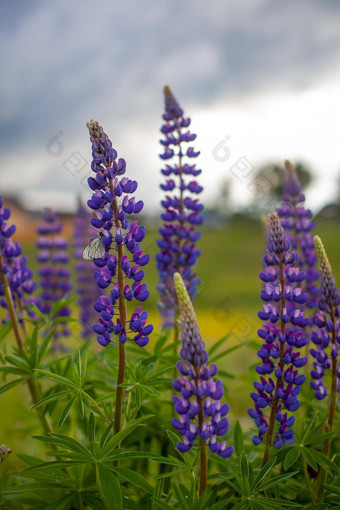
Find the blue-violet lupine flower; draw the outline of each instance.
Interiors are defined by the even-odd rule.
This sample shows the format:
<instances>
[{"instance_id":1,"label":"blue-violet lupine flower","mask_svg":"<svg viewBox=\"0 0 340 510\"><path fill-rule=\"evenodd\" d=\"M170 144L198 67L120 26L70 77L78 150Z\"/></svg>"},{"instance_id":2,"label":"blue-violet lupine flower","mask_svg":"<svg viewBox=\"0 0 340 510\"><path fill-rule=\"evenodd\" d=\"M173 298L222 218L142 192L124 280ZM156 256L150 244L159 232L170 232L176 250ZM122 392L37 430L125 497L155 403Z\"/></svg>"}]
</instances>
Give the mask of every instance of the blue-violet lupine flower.
<instances>
[{"instance_id":1,"label":"blue-violet lupine flower","mask_svg":"<svg viewBox=\"0 0 340 510\"><path fill-rule=\"evenodd\" d=\"M15 225L9 225L8 223L11 213L10 209L3 206L3 200L0 195L0 270L7 278L13 299L14 305L18 310L19 317L22 311L22 307L26 304L30 304L35 301L32 295L37 285L32 281L33 273L27 266L27 257L22 255L22 249L18 242L13 242L11 238L16 229ZM0 279L0 305L7 310L7 305Z\"/></svg>"},{"instance_id":2,"label":"blue-violet lupine flower","mask_svg":"<svg viewBox=\"0 0 340 510\"><path fill-rule=\"evenodd\" d=\"M63 226L55 212L50 209L45 209L43 216L42 223L37 230L38 236L37 247L39 251L37 259L41 266L38 273L40 277L40 285L41 291L39 295L40 300L39 305L40 310L44 313L49 314L54 303L62 298L67 297L71 288L70 279L70 272L68 268L69 260L67 252L67 243L65 239L61 234ZM66 322L60 324L54 336L55 340L62 336L69 336L71 332ZM69 317L71 313L70 307L66 306L57 312L56 317Z\"/></svg>"},{"instance_id":3,"label":"blue-violet lupine flower","mask_svg":"<svg viewBox=\"0 0 340 510\"><path fill-rule=\"evenodd\" d=\"M90 230L89 226L91 216L89 211L79 200L74 222L74 254L76 261L75 267L77 278L77 288L78 304L80 312L80 322L82 329L82 336L85 340L93 333L92 326L96 316L96 312L93 307L94 298L100 298L100 292L93 277L94 267L94 263L82 260L82 255L84 248L88 242Z\"/></svg>"},{"instance_id":4,"label":"blue-violet lupine flower","mask_svg":"<svg viewBox=\"0 0 340 510\"><path fill-rule=\"evenodd\" d=\"M174 326L174 319L176 312L176 304L173 277L174 272L179 272L182 276L191 299L197 295L197 286L200 281L194 271L194 267L200 254L195 245L201 235L196 228L204 222L201 213L203 206L196 197L204 189L196 182L196 177L201 173L192 162L199 154L191 145L185 147L196 139L196 135L187 130L191 122L190 118L184 117L184 113L168 86L164 87L165 103L164 123L161 130L165 138L160 141L165 151L159 156L167 163L161 171L166 178L165 183L161 185L161 189L167 193L161 204L164 210L161 216L163 223L159 231L161 238L157 242L160 251L156 257L160 280L157 288L160 294L159 308L163 317L163 326Z\"/></svg>"},{"instance_id":5,"label":"blue-violet lupine flower","mask_svg":"<svg viewBox=\"0 0 340 510\"><path fill-rule=\"evenodd\" d=\"M301 305L307 302L308 295L302 291L300 287L294 286L295 282L302 282L306 275L298 266L298 254L290 249L290 243L280 223L277 212L269 214L269 229L268 250L264 257L265 270L259 274L265 285L260 295L265 304L257 316L265 322L262 328L258 330L258 334L265 342L257 353L262 363L256 367L256 371L260 376L260 380L253 383L256 391L251 394L256 409L249 409L248 414L254 419L259 431L253 438L253 444L258 445L265 439L267 450L273 443L276 448L280 448L284 444L291 444L295 441L293 427L294 417L289 415L286 411L295 412L299 406L298 396L301 386L305 380L305 375L299 375L298 369L306 364L307 358L300 355L299 349L307 344L308 340L302 330L310 322L305 317Z\"/></svg>"},{"instance_id":6,"label":"blue-violet lupine flower","mask_svg":"<svg viewBox=\"0 0 340 510\"><path fill-rule=\"evenodd\" d=\"M323 378L325 374L332 375L333 392L340 391L340 364L338 360L339 356L340 330L340 311L339 307L340 301L340 294L335 281L330 264L321 240L318 236L314 236L314 241L319 263L321 287L320 292L319 311L314 314L314 323L317 328L312 334L312 340L315 345L315 349L311 349L311 353L315 359L311 373L313 380L309 383L314 390L315 397L320 400L326 397L327 393L326 387Z\"/></svg>"},{"instance_id":7,"label":"blue-violet lupine flower","mask_svg":"<svg viewBox=\"0 0 340 510\"><path fill-rule=\"evenodd\" d=\"M97 334L97 340L101 345L106 346L112 341L114 336L118 338L121 343L125 343L130 333L134 342L141 347L145 346L149 340L149 336L153 329L152 324L146 324L148 313L138 306L128 318L126 314L126 303L134 299L141 303L148 299L149 293L146 283L143 283L144 273L143 267L149 262L150 258L149 254L144 254L140 244L145 236L145 227L136 221L129 220L128 216L137 214L143 209L143 201L136 201L132 194L137 190L137 182L121 176L125 173L126 167L125 160L121 158L117 159L117 153L108 137L98 122L92 120L87 124L92 144L92 154L93 158L91 167L95 174L87 180L93 194L88 203L89 207L95 211L95 217L91 219L92 226L100 230L105 248L105 257L93 260L98 269L94 274L97 285L100 290L109 289L109 295L101 295L94 305L95 310L100 314L99 322L94 325L93 329Z\"/></svg>"},{"instance_id":8,"label":"blue-violet lupine flower","mask_svg":"<svg viewBox=\"0 0 340 510\"><path fill-rule=\"evenodd\" d=\"M175 410L179 415L179 419L172 419L172 424L183 437L183 441L177 443L178 451L185 452L192 448L197 437L207 442L212 453L216 453L222 457L227 458L233 453L233 446L227 446L226 441L218 442L217 438L226 434L229 428L229 423L226 417L229 410L229 405L220 403L224 393L222 381L214 381L214 376L219 372L215 363L208 365L208 355L205 349L205 345L200 334L193 306L180 273L174 273L174 282L179 305L180 319L182 330L182 348L180 352L181 360L177 362L177 369L181 376L173 381L173 388L181 395L173 397Z\"/></svg>"},{"instance_id":9,"label":"blue-violet lupine flower","mask_svg":"<svg viewBox=\"0 0 340 510\"><path fill-rule=\"evenodd\" d=\"M294 167L289 161L285 161L285 168L286 172L282 199L282 205L277 211L281 220L281 224L284 229L293 249L299 252L299 265L302 270L306 272L306 277L303 283L303 288L310 296L305 305L311 309L317 309L319 298L319 287L318 285L319 273L315 266L317 259L315 251L312 233L315 223L312 218L312 210L304 208L305 197L302 191L302 187Z\"/></svg>"}]
</instances>

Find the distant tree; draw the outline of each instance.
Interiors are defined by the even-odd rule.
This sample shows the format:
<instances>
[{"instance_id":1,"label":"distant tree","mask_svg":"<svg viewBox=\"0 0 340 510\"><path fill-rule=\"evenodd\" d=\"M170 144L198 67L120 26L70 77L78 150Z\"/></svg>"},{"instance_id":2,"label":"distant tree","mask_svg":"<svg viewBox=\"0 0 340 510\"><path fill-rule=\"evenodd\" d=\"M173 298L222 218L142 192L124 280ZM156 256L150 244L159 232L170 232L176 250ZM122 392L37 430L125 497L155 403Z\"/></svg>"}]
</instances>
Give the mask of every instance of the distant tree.
<instances>
[{"instance_id":1,"label":"distant tree","mask_svg":"<svg viewBox=\"0 0 340 510\"><path fill-rule=\"evenodd\" d=\"M283 187L285 172L284 165L279 164L275 163L270 163L260 168L256 175L255 181L261 178L264 180L267 180L270 185L271 183L271 194L279 198L281 197L283 191ZM296 162L298 163L293 163L297 173L302 186L303 191L305 191L311 183L313 179L313 176L310 170L305 164L301 162Z\"/></svg>"}]
</instances>

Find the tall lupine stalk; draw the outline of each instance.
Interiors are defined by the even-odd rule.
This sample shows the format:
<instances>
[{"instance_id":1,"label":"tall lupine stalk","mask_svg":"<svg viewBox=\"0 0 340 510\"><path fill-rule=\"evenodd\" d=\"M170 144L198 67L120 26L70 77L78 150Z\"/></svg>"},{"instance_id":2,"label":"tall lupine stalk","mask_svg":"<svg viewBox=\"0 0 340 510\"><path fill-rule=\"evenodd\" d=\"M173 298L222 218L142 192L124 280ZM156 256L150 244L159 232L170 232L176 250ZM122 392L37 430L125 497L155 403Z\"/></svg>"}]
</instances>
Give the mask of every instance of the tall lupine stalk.
<instances>
[{"instance_id":1,"label":"tall lupine stalk","mask_svg":"<svg viewBox=\"0 0 340 510\"><path fill-rule=\"evenodd\" d=\"M317 308L319 299L319 284L318 286L319 273L315 266L317 259L313 240L312 231L315 226L312 211L304 207L305 197L302 191L302 187L295 169L293 165L287 160L284 165L286 170L283 194L281 198L282 202L282 206L277 211L286 235L290 242L293 249L299 252L299 265L302 270L306 272L306 277L303 283L303 289L307 292L309 297L305 305L313 311Z\"/></svg>"},{"instance_id":2,"label":"tall lupine stalk","mask_svg":"<svg viewBox=\"0 0 340 510\"><path fill-rule=\"evenodd\" d=\"M227 446L226 441L218 442L216 437L225 435L230 427L226 416L229 410L229 405L220 403L224 393L222 381L214 381L214 377L218 371L217 364L207 364L209 357L205 349L205 345L201 337L194 309L184 282L180 274L174 273L174 283L178 302L182 335L182 347L180 353L182 360L177 362L177 369L180 376L173 381L173 389L181 395L173 397L175 410L179 415L179 419L172 419L172 425L183 435L183 441L177 443L178 451L187 452L194 446L194 442L198 439L200 451L200 496L207 487L207 444L212 453L216 453L223 458L229 458L233 452L233 446Z\"/></svg>"},{"instance_id":3,"label":"tall lupine stalk","mask_svg":"<svg viewBox=\"0 0 340 510\"><path fill-rule=\"evenodd\" d=\"M41 266L38 273L40 277L40 286L41 290L39 296L40 300L39 307L43 313L49 314L54 303L62 298L67 296L71 288L70 279L70 272L68 268L69 260L67 253L67 243L65 239L61 234L63 226L55 212L50 209L46 209L43 214L42 223L37 230L39 237L37 243L37 247L39 251L37 259ZM62 336L69 336L71 332L69 328L66 324L61 324L55 333L53 338L58 339ZM70 307L66 306L57 312L57 317L69 317L71 312Z\"/></svg>"},{"instance_id":4,"label":"tall lupine stalk","mask_svg":"<svg viewBox=\"0 0 340 510\"><path fill-rule=\"evenodd\" d=\"M261 298L265 303L258 315L260 319L266 321L262 328L258 330L258 336L266 341L257 353L263 364L256 367L256 371L260 376L260 381L255 381L254 386L257 391L251 394L256 409L249 409L248 414L254 419L259 431L253 438L253 444L258 445L265 441L265 450L263 460L263 465L267 462L271 446L281 448L283 444L291 444L295 442L293 426L295 420L294 416L288 417L287 411L295 412L299 406L298 396L301 386L305 380L305 374L298 375L298 369L306 364L307 358L301 356L299 350L309 342L302 329L310 322L305 317L301 307L308 299L308 295L299 287L294 286L295 282L302 282L306 275L298 266L298 255L295 251L291 251L290 243L281 225L277 212L269 214L268 230L269 228L268 250L264 257L265 270L259 274L261 279L266 284L261 293Z\"/></svg>"},{"instance_id":5,"label":"tall lupine stalk","mask_svg":"<svg viewBox=\"0 0 340 510\"><path fill-rule=\"evenodd\" d=\"M80 201L75 215L74 226L74 256L76 260L75 267L77 278L77 288L78 304L80 312L80 322L82 329L82 337L86 340L92 333L92 326L96 316L96 312L93 307L94 298L99 298L100 292L93 277L94 268L94 264L90 262L82 260L82 254L85 247L88 242L90 229L90 214L88 209L82 205Z\"/></svg>"},{"instance_id":6,"label":"tall lupine stalk","mask_svg":"<svg viewBox=\"0 0 340 510\"><path fill-rule=\"evenodd\" d=\"M159 274L160 282L157 288L160 294L159 308L163 317L163 326L175 327L175 337L178 338L177 323L175 319L177 312L177 307L173 279L174 272L180 272L191 299L197 295L197 286L200 281L193 270L200 252L195 245L201 235L196 228L204 222L201 213L203 206L196 197L203 189L195 179L201 172L191 161L199 155L189 143L196 139L196 135L187 130L191 122L190 118L184 116L184 112L178 104L169 87L164 87L165 104L164 123L161 130L165 138L161 142L164 148L164 153L160 155L161 159L168 162L160 172L167 178L161 189L168 193L161 202L164 212L160 215L163 223L159 231L161 238L157 243L160 250L156 257Z\"/></svg>"},{"instance_id":7,"label":"tall lupine stalk","mask_svg":"<svg viewBox=\"0 0 340 510\"><path fill-rule=\"evenodd\" d=\"M139 213L144 205L142 201L136 202L134 197L128 196L133 194L137 188L137 182L121 176L126 172L126 161L120 157L117 161L117 153L108 137L98 122L92 120L87 124L92 144L92 162L91 167L95 175L87 180L94 193L88 203L89 207L95 211L95 217L91 219L92 226L100 230L101 240L105 248L105 256L93 261L98 269L94 274L99 290L108 289L108 295L101 295L94 305L95 310L100 314L99 322L93 326L93 330L98 334L97 339L102 346L106 346L111 342L119 341L119 361L114 422L115 433L119 432L121 425L122 401L126 359L125 345L129 334L137 346L144 347L147 343L154 326L146 324L148 313L139 306L129 315L127 311L127 303L134 299L142 303L150 297L147 285L142 282L145 273L141 268L149 262L150 256L143 253L140 243L145 238L145 227L136 221L129 221L128 216Z\"/></svg>"},{"instance_id":8,"label":"tall lupine stalk","mask_svg":"<svg viewBox=\"0 0 340 510\"><path fill-rule=\"evenodd\" d=\"M4 296L12 325L19 353L21 356L25 354L25 348L23 336L19 324L18 314L22 314L22 310L20 306L15 305L20 302L23 297L25 292L31 293L35 288L35 284L31 282L32 273L26 266L27 257L21 257L21 248L19 244L10 239L16 229L15 225L8 226L7 220L10 218L11 213L9 208L4 208L2 199L0 196L0 295ZM27 384L33 403L36 404L41 398L40 389L34 376L27 379ZM51 427L47 418L39 407L36 410L44 431L46 434L52 431ZM6 305L2 299L2 306Z\"/></svg>"},{"instance_id":9,"label":"tall lupine stalk","mask_svg":"<svg viewBox=\"0 0 340 510\"><path fill-rule=\"evenodd\" d=\"M330 401L328 417L328 431L332 432L336 406L336 396L339 383L340 371L339 359L340 329L340 307L340 293L337 287L328 258L321 240L318 236L314 236L314 240L319 263L321 287L319 306L320 310L315 316L314 320L318 328L322 329L324 333L322 346L323 362L319 364L320 369L315 374L316 381L320 381L326 371L330 372L331 380ZM326 437L325 441L324 452L327 457L329 455L330 439Z\"/></svg>"}]
</instances>

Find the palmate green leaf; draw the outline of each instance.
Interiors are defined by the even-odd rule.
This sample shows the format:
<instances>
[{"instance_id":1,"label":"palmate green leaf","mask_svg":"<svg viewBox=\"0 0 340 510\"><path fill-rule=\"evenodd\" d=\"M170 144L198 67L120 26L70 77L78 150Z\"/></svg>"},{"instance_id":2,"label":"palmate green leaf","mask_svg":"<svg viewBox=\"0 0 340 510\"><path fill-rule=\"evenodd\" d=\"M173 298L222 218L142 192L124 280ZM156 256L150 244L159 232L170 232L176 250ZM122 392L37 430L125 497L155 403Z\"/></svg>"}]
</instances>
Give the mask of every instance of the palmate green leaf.
<instances>
[{"instance_id":1,"label":"palmate green leaf","mask_svg":"<svg viewBox=\"0 0 340 510\"><path fill-rule=\"evenodd\" d=\"M25 304L26 309L27 308L40 318L43 322L44 324L48 323L48 317L43 313L41 311L35 304ZM35 323L36 321L36 319L31 319L27 318L26 320L30 320Z\"/></svg>"},{"instance_id":2,"label":"palmate green leaf","mask_svg":"<svg viewBox=\"0 0 340 510\"><path fill-rule=\"evenodd\" d=\"M174 457L169 455L168 457L159 456L151 458L150 460L158 462L164 464L179 466L186 467L187 465L187 463L178 459Z\"/></svg>"},{"instance_id":3,"label":"palmate green leaf","mask_svg":"<svg viewBox=\"0 0 340 510\"><path fill-rule=\"evenodd\" d=\"M4 393L13 387L17 385L26 380L26 378L20 378L1 386L0 389L0 394Z\"/></svg>"},{"instance_id":4,"label":"palmate green leaf","mask_svg":"<svg viewBox=\"0 0 340 510\"><path fill-rule=\"evenodd\" d=\"M303 450L307 450L312 453L313 456L317 463L324 469L329 472L332 471L336 472L338 474L340 473L340 469L335 462L333 462L327 457L322 453L316 450L306 449L308 448L303 448Z\"/></svg>"},{"instance_id":5,"label":"palmate green leaf","mask_svg":"<svg viewBox=\"0 0 340 510\"><path fill-rule=\"evenodd\" d=\"M329 504L327 503L320 503L318 504L317 504L305 507L306 509L307 510L327 510L329 508ZM332 507L332 510L334 510L334 507Z\"/></svg>"},{"instance_id":6,"label":"palmate green leaf","mask_svg":"<svg viewBox=\"0 0 340 510\"><path fill-rule=\"evenodd\" d=\"M209 510L225 510L226 506L226 503L233 503L233 505L232 509L234 510L240 502L240 498L227 498L229 499L223 498L222 500L216 503L209 507ZM242 502L243 504L245 503L243 502Z\"/></svg>"},{"instance_id":7,"label":"palmate green leaf","mask_svg":"<svg viewBox=\"0 0 340 510\"><path fill-rule=\"evenodd\" d=\"M50 394L45 397L44 397L38 402L31 407L31 409L36 409L34 408L42 407L56 400L59 400L65 396L69 395L72 391L73 390L67 390L56 393Z\"/></svg>"},{"instance_id":8,"label":"palmate green leaf","mask_svg":"<svg viewBox=\"0 0 340 510\"><path fill-rule=\"evenodd\" d=\"M2 326L0 330L0 343L4 340L11 330L12 329L12 325L10 321L8 321L3 325Z\"/></svg>"},{"instance_id":9,"label":"palmate green leaf","mask_svg":"<svg viewBox=\"0 0 340 510\"><path fill-rule=\"evenodd\" d=\"M238 420L235 425L234 434L234 441L235 451L238 457L239 457L244 450L244 447L243 434L241 426Z\"/></svg>"},{"instance_id":10,"label":"palmate green leaf","mask_svg":"<svg viewBox=\"0 0 340 510\"><path fill-rule=\"evenodd\" d=\"M146 451L139 451L125 450L121 448L118 449L113 451L110 455L105 457L105 462L111 461L114 460L132 460L136 459L147 458L150 460L157 460L158 458L162 458L159 454Z\"/></svg>"},{"instance_id":11,"label":"palmate green leaf","mask_svg":"<svg viewBox=\"0 0 340 510\"><path fill-rule=\"evenodd\" d=\"M55 444L63 447L68 450L75 452L81 455L86 459L90 460L94 460L92 453L79 442L74 439L62 434L54 432L49 436L32 436L33 438L48 444Z\"/></svg>"},{"instance_id":12,"label":"palmate green leaf","mask_svg":"<svg viewBox=\"0 0 340 510\"><path fill-rule=\"evenodd\" d=\"M284 470L287 471L298 459L300 455L300 448L298 447L292 447L287 453L285 457L283 467L284 465Z\"/></svg>"},{"instance_id":13,"label":"palmate green leaf","mask_svg":"<svg viewBox=\"0 0 340 510\"><path fill-rule=\"evenodd\" d=\"M78 395L74 395L67 403L64 408L61 414L60 415L58 423L58 428L62 427L62 426L67 418L70 411L72 407L77 396Z\"/></svg>"},{"instance_id":14,"label":"palmate green leaf","mask_svg":"<svg viewBox=\"0 0 340 510\"><path fill-rule=\"evenodd\" d=\"M29 340L29 363L32 368L36 367L37 366L38 346L38 336L39 326L37 325L36 324Z\"/></svg>"},{"instance_id":15,"label":"palmate green leaf","mask_svg":"<svg viewBox=\"0 0 340 510\"><path fill-rule=\"evenodd\" d=\"M252 483L250 488L250 492L253 493L258 484L264 479L273 467L276 461L276 457L273 457L263 466L257 475Z\"/></svg>"},{"instance_id":16,"label":"palmate green leaf","mask_svg":"<svg viewBox=\"0 0 340 510\"><path fill-rule=\"evenodd\" d=\"M55 489L56 485L55 481L46 482L46 481L33 482L29 483L23 483L21 480L21 483L16 485L12 485L10 489L9 493L16 493L33 491L47 489Z\"/></svg>"},{"instance_id":17,"label":"palmate green leaf","mask_svg":"<svg viewBox=\"0 0 340 510\"><path fill-rule=\"evenodd\" d=\"M36 370L40 375L60 384L63 384L69 387L71 387L75 389L78 389L77 385L71 380L67 378L49 371L44 370L40 369L36 369Z\"/></svg>"},{"instance_id":18,"label":"palmate green leaf","mask_svg":"<svg viewBox=\"0 0 340 510\"><path fill-rule=\"evenodd\" d=\"M100 463L96 463L96 475L98 490L102 497L107 510L122 510L122 498L120 486L116 476L108 469Z\"/></svg>"},{"instance_id":19,"label":"palmate green leaf","mask_svg":"<svg viewBox=\"0 0 340 510\"><path fill-rule=\"evenodd\" d=\"M120 444L122 440L130 434L138 426L143 424L143 423L154 415L145 415L132 422L127 426L119 432L112 437L102 448L101 454L103 458L111 452L116 446Z\"/></svg>"},{"instance_id":20,"label":"palmate green leaf","mask_svg":"<svg viewBox=\"0 0 340 510\"><path fill-rule=\"evenodd\" d=\"M178 510L178 506L175 507L166 502L163 500L157 499L155 499L152 501L158 505L158 509L167 510L174 510L174 508L176 508Z\"/></svg>"},{"instance_id":21,"label":"palmate green leaf","mask_svg":"<svg viewBox=\"0 0 340 510\"><path fill-rule=\"evenodd\" d=\"M134 471L125 467L117 467L115 465L112 469L119 475L124 479L137 487L138 487L142 489L151 494L153 493L153 486L142 477L141 475Z\"/></svg>"},{"instance_id":22,"label":"palmate green leaf","mask_svg":"<svg viewBox=\"0 0 340 510\"><path fill-rule=\"evenodd\" d=\"M275 485L277 485L281 482L297 474L300 471L294 471L296 472L292 472L281 475L276 476L269 480L263 482L260 486L254 493L261 491L261 492Z\"/></svg>"}]
</instances>

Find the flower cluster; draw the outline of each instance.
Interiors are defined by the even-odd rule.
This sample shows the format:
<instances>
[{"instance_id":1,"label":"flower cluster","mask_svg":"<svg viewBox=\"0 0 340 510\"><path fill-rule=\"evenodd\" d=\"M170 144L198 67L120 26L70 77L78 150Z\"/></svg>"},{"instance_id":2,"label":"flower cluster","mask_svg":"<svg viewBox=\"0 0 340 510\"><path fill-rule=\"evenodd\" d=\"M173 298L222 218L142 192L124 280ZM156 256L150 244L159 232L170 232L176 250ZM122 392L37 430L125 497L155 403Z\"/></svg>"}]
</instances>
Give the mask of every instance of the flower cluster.
<instances>
[{"instance_id":1,"label":"flower cluster","mask_svg":"<svg viewBox=\"0 0 340 510\"><path fill-rule=\"evenodd\" d=\"M87 208L79 202L75 217L74 226L74 256L76 260L75 266L77 277L77 288L78 304L80 312L80 321L82 329L82 336L84 339L89 337L92 332L92 325L95 319L96 313L93 307L93 302L95 297L99 297L100 293L98 287L95 282L93 276L94 267L93 263L82 260L82 255L84 248L88 242L89 232L90 214Z\"/></svg>"},{"instance_id":2,"label":"flower cluster","mask_svg":"<svg viewBox=\"0 0 340 510\"><path fill-rule=\"evenodd\" d=\"M66 297L71 289L70 278L70 272L68 268L69 260L67 253L67 243L65 239L61 234L63 226L55 212L50 209L46 209L43 214L42 223L37 230L38 236L37 247L39 251L37 259L41 266L38 273L40 277L39 309L44 313L49 314L54 303L62 298ZM66 323L60 325L54 336L56 339L62 336L70 336L70 331ZM71 313L70 306L65 306L57 312L56 317L69 317Z\"/></svg>"},{"instance_id":3,"label":"flower cluster","mask_svg":"<svg viewBox=\"0 0 340 510\"><path fill-rule=\"evenodd\" d=\"M283 204L278 211L282 225L293 249L299 251L299 265L306 273L306 277L304 283L304 290L310 295L305 305L312 310L318 307L319 286L318 285L319 273L315 266L317 259L314 246L313 237L311 233L316 223L312 219L312 211L304 208L305 197L302 191L302 187L294 167L289 161L285 161L285 166L286 172L282 200Z\"/></svg>"},{"instance_id":4,"label":"flower cluster","mask_svg":"<svg viewBox=\"0 0 340 510\"><path fill-rule=\"evenodd\" d=\"M269 229L268 250L264 257L265 270L260 273L260 278L265 284L260 296L265 303L258 315L261 320L266 321L262 328L258 330L258 336L265 341L258 353L262 365L256 366L256 371L260 376L260 380L253 383L256 391L251 394L256 409L249 409L248 414L254 419L259 431L253 438L253 444L258 445L266 438L267 445L279 448L284 444L293 444L295 431L291 428L294 422L294 417L288 417L287 411L296 411L299 406L298 395L305 378L303 374L299 375L298 369L306 364L307 358L301 356L299 350L308 343L308 339L303 332L303 328L309 324L309 319L305 318L301 305L307 302L308 296L296 283L301 283L307 275L297 266L298 262L298 254L290 249L290 243L282 227L277 213L271 213L269 217Z\"/></svg>"},{"instance_id":5,"label":"flower cluster","mask_svg":"<svg viewBox=\"0 0 340 510\"><path fill-rule=\"evenodd\" d=\"M326 387L323 378L326 372L329 374L332 366L335 365L334 370L337 381L337 387L340 392L340 367L338 361L340 338L340 311L339 307L340 301L340 294L335 281L329 261L320 238L315 236L314 241L319 262L321 287L320 294L319 311L314 314L314 323L317 328L312 334L312 340L315 345L315 349L311 349L311 353L315 360L313 364L313 370L310 372L313 379L310 384L314 391L315 396L319 401L326 397L327 393Z\"/></svg>"},{"instance_id":6,"label":"flower cluster","mask_svg":"<svg viewBox=\"0 0 340 510\"><path fill-rule=\"evenodd\" d=\"M222 382L213 380L218 370L215 364L207 365L208 355L200 334L194 310L183 280L178 272L174 276L175 287L179 304L180 318L182 329L182 348L180 353L182 360L178 361L177 366L180 377L174 380L173 387L181 395L173 397L175 410L179 415L179 419L172 419L172 425L183 435L183 441L176 444L180 452L185 452L191 449L197 437L204 441L209 440L208 444L212 453L216 453L222 457L227 458L233 453L233 446L227 446L226 441L218 442L216 437L225 435L230 427L226 416L229 410L229 405L220 403L224 393Z\"/></svg>"},{"instance_id":7,"label":"flower cluster","mask_svg":"<svg viewBox=\"0 0 340 510\"><path fill-rule=\"evenodd\" d=\"M10 217L11 213L10 209L3 206L3 201L0 195L0 270L7 277L15 306L20 310L25 303L31 303L34 297L27 297L32 295L36 287L36 283L32 283L33 272L27 266L27 257L22 255L22 250L18 242L13 242L11 238L16 229L15 225L8 225L8 221ZM4 300L4 290L0 279L0 306L7 308L6 298Z\"/></svg>"},{"instance_id":8,"label":"flower cluster","mask_svg":"<svg viewBox=\"0 0 340 510\"><path fill-rule=\"evenodd\" d=\"M201 173L191 161L200 154L191 146L185 149L185 145L195 140L196 135L187 130L191 122L190 118L184 117L183 111L177 102L169 87L165 87L165 112L163 116L164 122L161 131L165 137L161 142L164 148L164 153L159 157L168 162L161 172L166 178L165 183L161 185L161 189L168 193L161 202L164 212L160 215L163 223L159 231L161 238L157 243L160 250L156 257L160 280L158 287L160 298L159 306L163 317L163 326L173 326L176 309L176 304L173 280L173 274L178 271L182 276L191 299L197 294L197 286L200 281L193 270L200 252L195 246L201 234L196 228L204 222L201 213L203 206L196 197L204 189L196 182L196 177ZM175 161L170 162L174 157Z\"/></svg>"},{"instance_id":9,"label":"flower cluster","mask_svg":"<svg viewBox=\"0 0 340 510\"><path fill-rule=\"evenodd\" d=\"M100 230L101 241L106 249L103 258L93 259L97 269L94 274L97 285L101 291L110 288L109 295L101 295L94 305L95 310L100 314L99 322L92 327L97 334L98 343L106 347L112 340L113 335L118 336L120 343L126 343L128 334L133 335L134 342L141 347L148 343L153 326L146 324L148 314L139 305L128 320L126 316L126 303L134 299L140 302L146 301L149 296L147 285L143 283L144 273L143 267L149 262L150 258L149 254L144 254L140 244L145 236L145 227L136 221L129 221L128 217L139 213L143 207L143 201L136 201L132 195L137 188L137 182L121 176L125 173L126 164L123 158L117 159L117 152L113 149L111 141L98 123L93 120L87 124L92 144L92 162L91 167L96 176L88 178L88 183L94 194L88 202L89 207L95 211L95 217L91 219L92 226Z\"/></svg>"}]
</instances>

